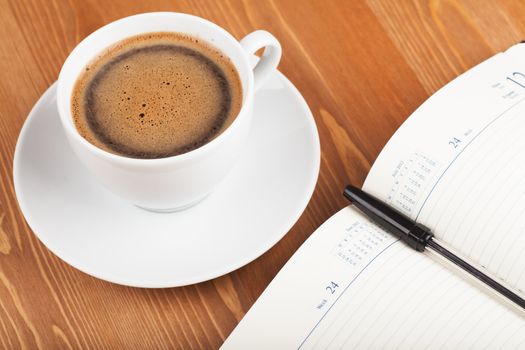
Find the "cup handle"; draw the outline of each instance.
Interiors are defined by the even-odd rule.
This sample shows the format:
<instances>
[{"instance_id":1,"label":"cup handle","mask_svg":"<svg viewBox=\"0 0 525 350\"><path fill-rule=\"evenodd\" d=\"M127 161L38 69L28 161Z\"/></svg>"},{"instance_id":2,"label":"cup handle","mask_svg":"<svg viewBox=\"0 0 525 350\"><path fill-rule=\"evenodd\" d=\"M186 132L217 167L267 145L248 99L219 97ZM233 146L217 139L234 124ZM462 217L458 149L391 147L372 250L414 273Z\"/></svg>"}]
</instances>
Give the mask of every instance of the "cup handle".
<instances>
[{"instance_id":1,"label":"cup handle","mask_svg":"<svg viewBox=\"0 0 525 350\"><path fill-rule=\"evenodd\" d=\"M269 32L262 30L257 30L245 36L240 42L240 44L249 56L254 54L258 49L265 47L264 52L259 60L253 68L254 78L254 87L256 92L260 88L269 77L272 71L276 69L280 60L282 51L279 41Z\"/></svg>"}]
</instances>

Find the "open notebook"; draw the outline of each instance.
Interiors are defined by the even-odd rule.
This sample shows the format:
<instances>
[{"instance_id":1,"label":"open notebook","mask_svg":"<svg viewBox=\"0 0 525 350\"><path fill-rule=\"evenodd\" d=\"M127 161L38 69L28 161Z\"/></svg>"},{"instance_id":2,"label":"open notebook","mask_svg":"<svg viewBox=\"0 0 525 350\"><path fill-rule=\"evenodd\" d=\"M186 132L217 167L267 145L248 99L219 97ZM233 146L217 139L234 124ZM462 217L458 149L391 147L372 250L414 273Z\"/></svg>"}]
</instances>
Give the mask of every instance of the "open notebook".
<instances>
[{"instance_id":1,"label":"open notebook","mask_svg":"<svg viewBox=\"0 0 525 350\"><path fill-rule=\"evenodd\" d=\"M397 348L401 349L476 348L525 348L525 313L467 274L430 252L416 252L373 224L356 209L350 206L341 210L322 225L300 248L278 274L223 345L224 349L250 349ZM386 145L370 171L363 189L432 229L438 241L521 296L525 296L525 44L518 44L480 64L457 78L433 95L403 124Z\"/></svg>"}]
</instances>

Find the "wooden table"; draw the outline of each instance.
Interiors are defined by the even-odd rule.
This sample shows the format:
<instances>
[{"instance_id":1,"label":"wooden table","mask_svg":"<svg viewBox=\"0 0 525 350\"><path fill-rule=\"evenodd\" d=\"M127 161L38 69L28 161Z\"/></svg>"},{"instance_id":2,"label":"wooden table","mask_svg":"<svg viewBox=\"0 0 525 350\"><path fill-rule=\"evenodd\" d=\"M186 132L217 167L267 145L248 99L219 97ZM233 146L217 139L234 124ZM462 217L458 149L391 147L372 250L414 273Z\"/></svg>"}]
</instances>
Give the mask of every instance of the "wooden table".
<instances>
[{"instance_id":1,"label":"wooden table","mask_svg":"<svg viewBox=\"0 0 525 350\"><path fill-rule=\"evenodd\" d=\"M358 185L363 182L372 163L384 144L400 124L430 95L455 76L494 54L525 38L525 2L512 1L365 1L255 1L146 1L0 0L0 348L218 348L290 256L317 227L346 203L340 191L348 181ZM313 198L299 221L277 245L257 260L234 272L211 281L181 288L150 290L124 287L101 281L76 270L57 258L42 245L27 226L17 205L12 180L13 155L18 134L32 106L57 76L64 59L79 41L100 26L122 17L147 11L177 11L190 13L212 20L239 38L256 29L263 28L272 32L281 41L284 54L279 68L302 92L316 119L321 141L322 159L320 176Z\"/></svg>"}]
</instances>

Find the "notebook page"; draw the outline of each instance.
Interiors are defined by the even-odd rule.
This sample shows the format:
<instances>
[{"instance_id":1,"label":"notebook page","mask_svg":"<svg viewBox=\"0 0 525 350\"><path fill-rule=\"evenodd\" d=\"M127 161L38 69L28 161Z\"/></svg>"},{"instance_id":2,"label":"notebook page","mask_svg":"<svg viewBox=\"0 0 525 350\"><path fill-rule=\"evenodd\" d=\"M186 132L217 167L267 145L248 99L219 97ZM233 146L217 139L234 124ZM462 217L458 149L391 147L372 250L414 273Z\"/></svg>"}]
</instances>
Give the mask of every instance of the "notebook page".
<instances>
[{"instance_id":1,"label":"notebook page","mask_svg":"<svg viewBox=\"0 0 525 350\"><path fill-rule=\"evenodd\" d=\"M486 61L454 80L435 94L410 117L389 141L374 164L365 183L364 188L430 228L439 240L525 298L525 158L525 44L518 44Z\"/></svg>"},{"instance_id":2,"label":"notebook page","mask_svg":"<svg viewBox=\"0 0 525 350\"><path fill-rule=\"evenodd\" d=\"M322 225L300 248L278 274L223 345L222 349L310 349L379 348L383 347L405 349L472 348L493 347L517 348L525 346L525 317L504 305L480 288L473 288L463 274L456 274L426 254L415 252L373 224L354 208L347 206Z\"/></svg>"}]
</instances>

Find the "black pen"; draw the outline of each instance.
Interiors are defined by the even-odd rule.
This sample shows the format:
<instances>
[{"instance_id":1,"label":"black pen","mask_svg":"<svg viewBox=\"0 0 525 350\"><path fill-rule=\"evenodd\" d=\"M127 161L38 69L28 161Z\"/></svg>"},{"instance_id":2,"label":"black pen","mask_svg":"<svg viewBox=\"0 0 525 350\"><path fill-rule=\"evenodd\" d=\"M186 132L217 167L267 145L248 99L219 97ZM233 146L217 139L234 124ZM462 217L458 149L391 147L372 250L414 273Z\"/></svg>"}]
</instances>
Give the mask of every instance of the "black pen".
<instances>
[{"instance_id":1,"label":"black pen","mask_svg":"<svg viewBox=\"0 0 525 350\"><path fill-rule=\"evenodd\" d=\"M525 300L516 294L468 263L433 240L433 234L430 229L414 221L402 213L391 207L378 199L356 187L350 185L345 188L343 195L348 199L374 222L387 231L391 233L417 251L422 252L428 248L439 254L487 285L524 309L525 309Z\"/></svg>"}]
</instances>

